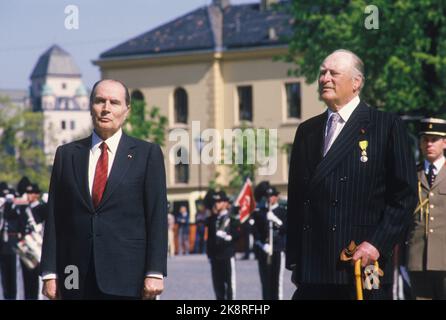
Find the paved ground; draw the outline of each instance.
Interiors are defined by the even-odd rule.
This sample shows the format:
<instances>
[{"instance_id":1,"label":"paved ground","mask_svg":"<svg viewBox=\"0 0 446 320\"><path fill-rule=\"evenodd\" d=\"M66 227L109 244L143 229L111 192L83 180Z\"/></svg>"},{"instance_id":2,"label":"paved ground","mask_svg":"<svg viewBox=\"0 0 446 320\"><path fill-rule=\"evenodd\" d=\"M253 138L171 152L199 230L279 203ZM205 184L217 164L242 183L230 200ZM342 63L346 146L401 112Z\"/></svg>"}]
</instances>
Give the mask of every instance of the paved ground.
<instances>
[{"instance_id":1,"label":"paved ground","mask_svg":"<svg viewBox=\"0 0 446 320\"><path fill-rule=\"evenodd\" d=\"M163 300L211 300L215 299L213 290L209 263L205 255L195 255L177 256L168 259L168 277L165 283L166 287L165 292L159 297ZM261 289L258 271L257 261L253 259L249 260L236 260L236 296L237 300L261 300ZM290 281L290 272L285 270L283 278L283 299L288 300L292 295L294 288ZM23 299L23 285L21 273L20 264L18 264L18 299ZM3 295L0 281L0 299L3 299Z\"/></svg>"},{"instance_id":2,"label":"paved ground","mask_svg":"<svg viewBox=\"0 0 446 320\"><path fill-rule=\"evenodd\" d=\"M166 280L166 284L165 293L161 295L161 299L168 300L211 300L215 299L212 284L210 269L210 265L205 255L190 255L186 256L176 256L168 259L168 276ZM257 260L236 260L236 300L261 300L261 289L257 263ZM288 300L291 298L294 288L290 280L291 272L285 270L283 278L283 299Z\"/></svg>"}]
</instances>

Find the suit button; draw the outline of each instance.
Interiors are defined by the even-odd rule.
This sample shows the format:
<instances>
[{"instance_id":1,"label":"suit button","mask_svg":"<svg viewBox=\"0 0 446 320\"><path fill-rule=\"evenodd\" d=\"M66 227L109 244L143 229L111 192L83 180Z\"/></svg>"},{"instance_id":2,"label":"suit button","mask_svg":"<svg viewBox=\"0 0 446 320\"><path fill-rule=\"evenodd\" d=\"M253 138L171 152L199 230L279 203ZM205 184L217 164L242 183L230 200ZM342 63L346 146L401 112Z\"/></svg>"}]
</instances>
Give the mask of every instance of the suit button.
<instances>
[{"instance_id":1,"label":"suit button","mask_svg":"<svg viewBox=\"0 0 446 320\"><path fill-rule=\"evenodd\" d=\"M431 191L429 195L432 197L434 196L434 193L432 192Z\"/></svg>"},{"instance_id":2,"label":"suit button","mask_svg":"<svg viewBox=\"0 0 446 320\"><path fill-rule=\"evenodd\" d=\"M307 231L309 229L309 225L304 225L303 228L304 231Z\"/></svg>"},{"instance_id":3,"label":"suit button","mask_svg":"<svg viewBox=\"0 0 446 320\"><path fill-rule=\"evenodd\" d=\"M309 201L308 199L304 201L304 205L307 206L310 204L310 199Z\"/></svg>"},{"instance_id":4,"label":"suit button","mask_svg":"<svg viewBox=\"0 0 446 320\"><path fill-rule=\"evenodd\" d=\"M433 203L432 205L431 203L430 208L433 209L434 207Z\"/></svg>"},{"instance_id":5,"label":"suit button","mask_svg":"<svg viewBox=\"0 0 446 320\"><path fill-rule=\"evenodd\" d=\"M430 217L430 220L433 221L434 221L434 217Z\"/></svg>"},{"instance_id":6,"label":"suit button","mask_svg":"<svg viewBox=\"0 0 446 320\"><path fill-rule=\"evenodd\" d=\"M333 202L332 200L332 206L335 207L337 206L338 202L338 200L334 200Z\"/></svg>"},{"instance_id":7,"label":"suit button","mask_svg":"<svg viewBox=\"0 0 446 320\"><path fill-rule=\"evenodd\" d=\"M337 226L335 225L333 225L331 229L331 231L334 231L332 232L336 231Z\"/></svg>"},{"instance_id":8,"label":"suit button","mask_svg":"<svg viewBox=\"0 0 446 320\"><path fill-rule=\"evenodd\" d=\"M433 229L429 229L429 232L432 233L435 231Z\"/></svg>"},{"instance_id":9,"label":"suit button","mask_svg":"<svg viewBox=\"0 0 446 320\"><path fill-rule=\"evenodd\" d=\"M348 177L346 176L342 177L340 179L341 182L346 182L348 179Z\"/></svg>"}]
</instances>

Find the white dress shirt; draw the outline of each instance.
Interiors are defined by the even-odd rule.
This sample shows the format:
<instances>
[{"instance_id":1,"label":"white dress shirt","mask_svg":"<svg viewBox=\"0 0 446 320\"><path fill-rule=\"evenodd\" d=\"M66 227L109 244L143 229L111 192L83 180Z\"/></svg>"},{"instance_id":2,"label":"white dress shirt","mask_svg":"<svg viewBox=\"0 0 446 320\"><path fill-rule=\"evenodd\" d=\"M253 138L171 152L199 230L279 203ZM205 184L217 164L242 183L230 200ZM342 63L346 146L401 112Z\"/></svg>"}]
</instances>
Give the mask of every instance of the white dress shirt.
<instances>
[{"instance_id":1,"label":"white dress shirt","mask_svg":"<svg viewBox=\"0 0 446 320\"><path fill-rule=\"evenodd\" d=\"M92 144L89 155L89 166L88 170L89 186L90 195L91 195L95 173L97 163L101 154L100 146L103 141L107 144L108 160L108 168L107 177L110 174L113 164L119 143L121 139L122 135L122 129L119 129L116 133L109 138L104 141L93 131L92 136ZM43 272L42 277L43 280L56 279L57 275L53 273L49 273ZM163 275L159 273L155 272L148 272L145 277L151 277L161 279L163 279Z\"/></svg>"},{"instance_id":2,"label":"white dress shirt","mask_svg":"<svg viewBox=\"0 0 446 320\"><path fill-rule=\"evenodd\" d=\"M336 125L336 127L333 138L331 140L328 146L327 151L327 153L340 133L353 112L356 109L360 102L360 100L359 96L355 96L352 100L342 107L337 113L339 114L340 118L339 122ZM328 108L328 114L327 121L325 129L325 133L324 138L328 133L328 125L330 118L334 112L332 111Z\"/></svg>"},{"instance_id":3,"label":"white dress shirt","mask_svg":"<svg viewBox=\"0 0 446 320\"><path fill-rule=\"evenodd\" d=\"M433 163L434 167L433 169L434 175L438 175L439 172L444 165L445 165L446 159L444 156L442 156ZM424 166L425 174L428 175L429 170L430 162L426 160L424 160Z\"/></svg>"},{"instance_id":4,"label":"white dress shirt","mask_svg":"<svg viewBox=\"0 0 446 320\"><path fill-rule=\"evenodd\" d=\"M107 176L109 176L113 163L120 140L122 136L122 129L119 129L114 135L104 141L99 137L93 130L92 139L92 146L90 150L89 157L89 170L88 168L89 187L90 195L91 195L95 173L97 163L101 154L100 144L101 145L103 141L107 144L108 158L108 169Z\"/></svg>"}]
</instances>

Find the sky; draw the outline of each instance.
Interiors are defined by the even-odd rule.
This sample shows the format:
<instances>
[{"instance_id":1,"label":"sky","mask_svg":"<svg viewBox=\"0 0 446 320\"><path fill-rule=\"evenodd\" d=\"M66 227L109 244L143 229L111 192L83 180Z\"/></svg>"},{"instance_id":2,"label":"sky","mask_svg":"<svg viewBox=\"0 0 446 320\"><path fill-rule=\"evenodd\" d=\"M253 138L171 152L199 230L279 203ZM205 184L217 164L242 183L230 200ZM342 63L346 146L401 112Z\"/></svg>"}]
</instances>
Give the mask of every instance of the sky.
<instances>
[{"instance_id":1,"label":"sky","mask_svg":"<svg viewBox=\"0 0 446 320\"><path fill-rule=\"evenodd\" d=\"M101 53L131 38L143 33L203 6L210 4L213 0L127 0L123 1L93 0L0 0L0 89L27 89L30 84L29 77L40 55L53 45L57 44L72 55L81 72L84 83L89 89L100 77L99 68L93 65L91 61L98 58ZM65 10L68 5L73 5L78 8L79 16L79 28L70 30L65 27L65 21L68 15ZM255 3L261 0L230 0L231 4Z\"/></svg>"}]
</instances>

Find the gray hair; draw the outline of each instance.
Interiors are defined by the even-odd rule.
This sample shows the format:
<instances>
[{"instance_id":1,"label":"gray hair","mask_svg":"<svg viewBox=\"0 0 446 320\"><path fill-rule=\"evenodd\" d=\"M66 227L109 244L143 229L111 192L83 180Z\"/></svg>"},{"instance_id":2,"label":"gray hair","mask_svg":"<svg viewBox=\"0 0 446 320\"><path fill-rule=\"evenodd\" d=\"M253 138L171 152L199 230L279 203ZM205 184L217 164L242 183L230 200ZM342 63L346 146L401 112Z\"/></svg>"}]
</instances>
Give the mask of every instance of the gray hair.
<instances>
[{"instance_id":1,"label":"gray hair","mask_svg":"<svg viewBox=\"0 0 446 320\"><path fill-rule=\"evenodd\" d=\"M351 57L352 61L352 70L354 74L354 77L360 77L361 79L361 84L359 90L360 91L361 91L365 83L364 68L364 64L363 62L356 54L349 50L345 49L337 49L328 55L327 57L332 55L336 53L343 53L347 54Z\"/></svg>"},{"instance_id":2,"label":"gray hair","mask_svg":"<svg viewBox=\"0 0 446 320\"><path fill-rule=\"evenodd\" d=\"M96 95L96 89L99 84L103 82L108 81L115 82L121 84L125 91L125 100L126 106L130 106L131 100L131 99L128 87L121 81L113 79L101 79L94 84L91 92L89 101L90 105L90 109L93 106L95 97Z\"/></svg>"}]
</instances>

